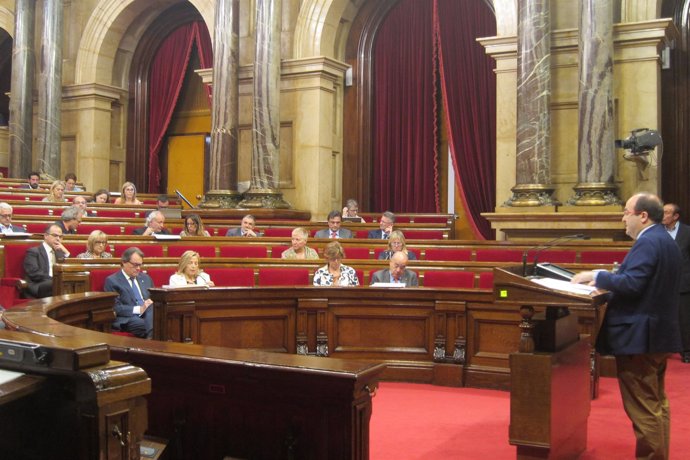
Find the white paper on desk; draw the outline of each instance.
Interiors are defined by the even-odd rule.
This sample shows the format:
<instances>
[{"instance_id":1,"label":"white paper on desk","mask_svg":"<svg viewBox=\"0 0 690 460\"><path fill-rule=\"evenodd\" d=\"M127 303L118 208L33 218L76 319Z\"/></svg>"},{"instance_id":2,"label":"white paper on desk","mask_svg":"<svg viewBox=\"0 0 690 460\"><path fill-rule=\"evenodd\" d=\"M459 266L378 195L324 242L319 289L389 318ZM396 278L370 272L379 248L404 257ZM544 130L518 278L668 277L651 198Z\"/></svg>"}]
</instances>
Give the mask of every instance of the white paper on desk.
<instances>
[{"instance_id":1,"label":"white paper on desk","mask_svg":"<svg viewBox=\"0 0 690 460\"><path fill-rule=\"evenodd\" d=\"M151 235L156 239L159 240L181 240L181 235L158 234L155 233Z\"/></svg>"},{"instance_id":2,"label":"white paper on desk","mask_svg":"<svg viewBox=\"0 0 690 460\"><path fill-rule=\"evenodd\" d=\"M162 288L167 289L209 289L209 285L200 285L192 284L190 285L163 285Z\"/></svg>"},{"instance_id":3,"label":"white paper on desk","mask_svg":"<svg viewBox=\"0 0 690 460\"><path fill-rule=\"evenodd\" d=\"M32 233L22 232L12 232L14 233L10 233L4 234L0 233L0 237L11 238L28 238L34 235Z\"/></svg>"},{"instance_id":4,"label":"white paper on desk","mask_svg":"<svg viewBox=\"0 0 690 460\"><path fill-rule=\"evenodd\" d=\"M591 286L583 284L577 284L567 281L550 278L533 278L531 281L548 288L580 295L589 295L598 289L595 286Z\"/></svg>"},{"instance_id":5,"label":"white paper on desk","mask_svg":"<svg viewBox=\"0 0 690 460\"><path fill-rule=\"evenodd\" d=\"M3 384L9 382L18 378L24 375L25 374L21 373L10 371L0 369L0 384Z\"/></svg>"},{"instance_id":6,"label":"white paper on desk","mask_svg":"<svg viewBox=\"0 0 690 460\"><path fill-rule=\"evenodd\" d=\"M397 288L404 288L406 285L403 283L382 282L377 282L372 284L371 283L371 287L378 287Z\"/></svg>"}]
</instances>

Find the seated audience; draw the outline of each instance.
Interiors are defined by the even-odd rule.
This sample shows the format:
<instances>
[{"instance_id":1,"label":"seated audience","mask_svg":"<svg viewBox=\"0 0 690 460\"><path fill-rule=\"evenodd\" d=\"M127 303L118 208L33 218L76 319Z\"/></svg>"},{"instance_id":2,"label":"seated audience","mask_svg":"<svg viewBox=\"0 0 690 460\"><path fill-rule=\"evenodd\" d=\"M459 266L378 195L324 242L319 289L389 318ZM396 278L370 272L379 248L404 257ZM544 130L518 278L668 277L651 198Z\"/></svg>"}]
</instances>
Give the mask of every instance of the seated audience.
<instances>
[{"instance_id":1,"label":"seated audience","mask_svg":"<svg viewBox=\"0 0 690 460\"><path fill-rule=\"evenodd\" d=\"M140 338L153 338L153 314L152 301L149 296L149 289L153 287L153 282L149 275L142 272L144 254L138 247L130 247L124 251L121 257L121 270L107 277L104 286L105 292L114 292L118 294L115 300L114 308L116 316L112 326L114 330L128 332Z\"/></svg>"},{"instance_id":2,"label":"seated audience","mask_svg":"<svg viewBox=\"0 0 690 460\"><path fill-rule=\"evenodd\" d=\"M12 224L13 208L9 204L4 202L0 202L0 233L4 234L21 233L25 232L25 228L18 226Z\"/></svg>"},{"instance_id":3,"label":"seated audience","mask_svg":"<svg viewBox=\"0 0 690 460\"><path fill-rule=\"evenodd\" d=\"M53 274L53 267L57 261L61 260L69 256L69 252L63 245L61 241L63 236L62 230L57 224L51 224L44 230L44 240L40 245L27 249L23 264L24 271L28 279L28 294L36 298L42 298L52 296Z\"/></svg>"},{"instance_id":4,"label":"seated audience","mask_svg":"<svg viewBox=\"0 0 690 460\"><path fill-rule=\"evenodd\" d=\"M87 251L77 255L77 258L85 259L100 258L112 258L112 253L106 252L107 246L107 236L102 230L93 230L89 236L86 245Z\"/></svg>"},{"instance_id":5,"label":"seated audience","mask_svg":"<svg viewBox=\"0 0 690 460\"><path fill-rule=\"evenodd\" d=\"M208 237L210 236L209 232L204 229L204 226L199 215L195 214L191 214L185 217L184 225L184 229L180 232L180 236L201 236Z\"/></svg>"},{"instance_id":6,"label":"seated audience","mask_svg":"<svg viewBox=\"0 0 690 460\"><path fill-rule=\"evenodd\" d=\"M41 201L48 202L64 202L68 200L64 196L65 186L65 182L57 180L52 183L50 187L47 195Z\"/></svg>"},{"instance_id":7,"label":"seated audience","mask_svg":"<svg viewBox=\"0 0 690 460\"><path fill-rule=\"evenodd\" d=\"M155 234L170 234L169 230L165 228L165 217L162 212L155 210L146 217L145 226L140 228L134 229L132 233L135 235L149 236Z\"/></svg>"},{"instance_id":8,"label":"seated audience","mask_svg":"<svg viewBox=\"0 0 690 460\"><path fill-rule=\"evenodd\" d=\"M385 211L380 218L379 223L380 229L376 230L371 230L368 234L368 238L373 239L388 239L393 228L395 221L395 214L389 211Z\"/></svg>"},{"instance_id":9,"label":"seated audience","mask_svg":"<svg viewBox=\"0 0 690 460\"><path fill-rule=\"evenodd\" d=\"M194 251L188 250L183 253L179 262L177 272L170 277L169 282L170 286L178 287L194 285L207 286L213 286L215 285L211 280L209 275L200 268L200 257L198 253Z\"/></svg>"},{"instance_id":10,"label":"seated audience","mask_svg":"<svg viewBox=\"0 0 690 460\"><path fill-rule=\"evenodd\" d=\"M306 246L308 238L308 231L301 227L293 229L291 239L292 243L292 247L282 252L281 257L283 259L318 259L319 257L317 251Z\"/></svg>"},{"instance_id":11,"label":"seated audience","mask_svg":"<svg viewBox=\"0 0 690 460\"><path fill-rule=\"evenodd\" d=\"M61 215L60 220L55 222L55 226L56 225L60 227L64 235L71 234L77 234L77 228L82 223L83 213L82 209L76 206L71 206L65 209L64 209Z\"/></svg>"},{"instance_id":12,"label":"seated audience","mask_svg":"<svg viewBox=\"0 0 690 460\"><path fill-rule=\"evenodd\" d=\"M342 218L360 218L361 223L365 223L365 219L358 215L358 202L353 199L348 199L342 212Z\"/></svg>"},{"instance_id":13,"label":"seated audience","mask_svg":"<svg viewBox=\"0 0 690 460\"><path fill-rule=\"evenodd\" d=\"M371 280L371 284L378 283L390 283L403 284L407 287L418 287L418 278L416 273L410 270L406 270L406 265L408 261L407 255L401 251L397 251L393 255L390 260L388 269L376 271L373 275Z\"/></svg>"},{"instance_id":14,"label":"seated audience","mask_svg":"<svg viewBox=\"0 0 690 460\"><path fill-rule=\"evenodd\" d=\"M102 204L111 202L110 201L110 194L108 190L104 189L99 189L94 193L93 198L93 202L96 203Z\"/></svg>"},{"instance_id":15,"label":"seated audience","mask_svg":"<svg viewBox=\"0 0 690 460\"><path fill-rule=\"evenodd\" d=\"M125 204L140 205L143 203L136 198L136 189L135 185L131 182L125 182L122 186L121 192L121 196L115 199L114 204L119 205Z\"/></svg>"},{"instance_id":16,"label":"seated audience","mask_svg":"<svg viewBox=\"0 0 690 460\"><path fill-rule=\"evenodd\" d=\"M82 211L82 216L86 218L89 214L87 199L84 196L78 195L74 197L72 201L73 205L81 209Z\"/></svg>"},{"instance_id":17,"label":"seated audience","mask_svg":"<svg viewBox=\"0 0 690 460\"><path fill-rule=\"evenodd\" d=\"M315 238L330 238L334 239L343 238L352 238L353 234L349 229L341 228L342 218L340 211L335 210L328 213L328 229L324 229L320 230L315 233Z\"/></svg>"},{"instance_id":18,"label":"seated audience","mask_svg":"<svg viewBox=\"0 0 690 460\"><path fill-rule=\"evenodd\" d=\"M70 192L83 191L83 188L80 187L76 185L77 179L76 175L73 173L69 173L65 175L64 183L65 181L65 191Z\"/></svg>"},{"instance_id":19,"label":"seated audience","mask_svg":"<svg viewBox=\"0 0 690 460\"><path fill-rule=\"evenodd\" d=\"M379 260L389 260L395 252L400 251L404 252L410 260L416 260L416 256L414 252L411 252L407 250L406 244L403 232L399 230L395 230L391 232L389 238L388 249L380 253L378 257Z\"/></svg>"},{"instance_id":20,"label":"seated audience","mask_svg":"<svg viewBox=\"0 0 690 460\"><path fill-rule=\"evenodd\" d=\"M256 237L261 236L261 233L254 230L256 223L255 217L249 214L244 216L241 222L241 227L229 229L226 233L226 236Z\"/></svg>"},{"instance_id":21,"label":"seated audience","mask_svg":"<svg viewBox=\"0 0 690 460\"><path fill-rule=\"evenodd\" d=\"M359 281L356 272L353 268L342 264L342 260L345 256L343 249L339 242L334 241L327 244L324 250L324 257L327 261L327 265L316 270L313 279L313 286L359 286Z\"/></svg>"},{"instance_id":22,"label":"seated audience","mask_svg":"<svg viewBox=\"0 0 690 460\"><path fill-rule=\"evenodd\" d=\"M21 189L39 189L40 187L40 174L34 171L29 174L27 183L20 186Z\"/></svg>"}]
</instances>

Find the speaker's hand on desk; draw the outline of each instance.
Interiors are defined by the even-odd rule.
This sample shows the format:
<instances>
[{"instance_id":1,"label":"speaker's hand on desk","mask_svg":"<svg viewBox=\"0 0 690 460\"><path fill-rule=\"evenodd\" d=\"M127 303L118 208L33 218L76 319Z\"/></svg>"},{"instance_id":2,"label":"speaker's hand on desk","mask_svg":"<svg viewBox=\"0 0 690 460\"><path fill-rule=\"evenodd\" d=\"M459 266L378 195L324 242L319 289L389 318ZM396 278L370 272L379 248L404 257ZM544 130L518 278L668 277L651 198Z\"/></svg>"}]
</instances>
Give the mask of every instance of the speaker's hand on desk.
<instances>
[{"instance_id":1,"label":"speaker's hand on desk","mask_svg":"<svg viewBox=\"0 0 690 460\"><path fill-rule=\"evenodd\" d=\"M595 285L594 281L595 275L595 271L584 271L579 273L575 274L571 280L572 283L581 284L587 284L593 286Z\"/></svg>"}]
</instances>

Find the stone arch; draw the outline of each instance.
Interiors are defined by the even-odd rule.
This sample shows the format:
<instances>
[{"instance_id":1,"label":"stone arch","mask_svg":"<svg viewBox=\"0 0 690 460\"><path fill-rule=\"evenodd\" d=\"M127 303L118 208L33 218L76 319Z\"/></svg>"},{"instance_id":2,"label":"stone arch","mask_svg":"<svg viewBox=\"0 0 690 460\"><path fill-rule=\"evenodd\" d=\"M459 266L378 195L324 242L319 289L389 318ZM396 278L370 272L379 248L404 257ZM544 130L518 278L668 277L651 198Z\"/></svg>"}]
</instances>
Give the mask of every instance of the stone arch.
<instances>
[{"instance_id":1,"label":"stone arch","mask_svg":"<svg viewBox=\"0 0 690 460\"><path fill-rule=\"evenodd\" d=\"M0 6L0 29L5 30L14 40L15 17L14 13L8 9Z\"/></svg>"},{"instance_id":2,"label":"stone arch","mask_svg":"<svg viewBox=\"0 0 690 460\"><path fill-rule=\"evenodd\" d=\"M353 4L352 0L305 0L301 6L294 34L294 48L295 58L302 58L312 56L326 56L343 59L338 51L341 45L337 40L347 40L344 36L348 33L351 22L351 18L356 16L358 11L365 2L357 2L356 10L352 10ZM486 0L493 10L496 18L498 35L517 35L517 5L516 0Z\"/></svg>"},{"instance_id":3,"label":"stone arch","mask_svg":"<svg viewBox=\"0 0 690 460\"><path fill-rule=\"evenodd\" d=\"M113 70L119 49L124 38L129 34L135 43L151 22L157 17L160 11L185 0L178 0L171 2L162 1L110 0L101 0L93 12L86 25L80 43L75 68L75 84L79 84L97 82L107 84L111 84L113 77ZM203 18L209 30L213 30L214 4L213 0L190 0L189 2L197 9ZM151 3L158 4L159 8L153 8Z\"/></svg>"}]
</instances>

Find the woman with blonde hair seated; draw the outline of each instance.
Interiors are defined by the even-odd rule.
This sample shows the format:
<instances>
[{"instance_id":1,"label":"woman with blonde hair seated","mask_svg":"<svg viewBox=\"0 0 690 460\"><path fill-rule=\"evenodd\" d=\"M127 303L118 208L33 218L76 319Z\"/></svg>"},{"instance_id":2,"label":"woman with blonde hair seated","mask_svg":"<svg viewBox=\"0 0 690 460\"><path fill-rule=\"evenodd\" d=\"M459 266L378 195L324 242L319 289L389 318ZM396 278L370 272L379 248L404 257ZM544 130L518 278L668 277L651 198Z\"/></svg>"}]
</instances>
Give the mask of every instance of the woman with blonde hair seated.
<instances>
[{"instance_id":1,"label":"woman with blonde hair seated","mask_svg":"<svg viewBox=\"0 0 690 460\"><path fill-rule=\"evenodd\" d=\"M130 204L139 205L144 204L136 198L136 186L131 182L125 182L122 186L121 192L121 196L115 199L113 204L119 205L126 204Z\"/></svg>"},{"instance_id":2,"label":"woman with blonde hair seated","mask_svg":"<svg viewBox=\"0 0 690 460\"><path fill-rule=\"evenodd\" d=\"M64 193L66 185L64 181L57 180L52 183L50 187L47 195L41 201L48 202L64 202L68 200L64 197Z\"/></svg>"},{"instance_id":3,"label":"woman with blonde hair seated","mask_svg":"<svg viewBox=\"0 0 690 460\"><path fill-rule=\"evenodd\" d=\"M87 247L87 251L77 255L77 258L85 259L98 258L113 258L112 253L106 252L107 244L107 236L102 230L94 230L89 235L86 246Z\"/></svg>"},{"instance_id":4,"label":"woman with blonde hair seated","mask_svg":"<svg viewBox=\"0 0 690 460\"><path fill-rule=\"evenodd\" d=\"M388 241L388 249L380 253L378 257L379 260L389 260L395 252L401 251L406 254L409 260L416 260L416 256L414 252L408 251L406 244L404 235L402 231L398 230L391 231Z\"/></svg>"},{"instance_id":5,"label":"woman with blonde hair seated","mask_svg":"<svg viewBox=\"0 0 690 460\"><path fill-rule=\"evenodd\" d=\"M209 232L204 229L204 226L199 215L195 214L191 214L186 216L184 222L184 229L180 232L180 236L186 237L187 236L201 236L208 237L210 236Z\"/></svg>"},{"instance_id":6,"label":"woman with blonde hair seated","mask_svg":"<svg viewBox=\"0 0 690 460\"><path fill-rule=\"evenodd\" d=\"M328 264L316 270L313 279L313 286L359 286L359 281L355 270L351 267L342 264L342 260L345 256L344 250L338 241L332 241L325 246L324 253L324 257Z\"/></svg>"},{"instance_id":7,"label":"woman with blonde hair seated","mask_svg":"<svg viewBox=\"0 0 690 460\"><path fill-rule=\"evenodd\" d=\"M211 280L209 275L200 268L200 257L198 253L189 249L183 253L179 261L177 272L169 277L169 285L175 287L190 286L194 285L203 286L214 286L214 284Z\"/></svg>"},{"instance_id":8,"label":"woman with blonde hair seated","mask_svg":"<svg viewBox=\"0 0 690 460\"><path fill-rule=\"evenodd\" d=\"M298 227L293 230L291 235L292 247L284 251L281 255L281 259L318 259L319 257L317 251L306 246L308 238L308 231L302 227Z\"/></svg>"}]
</instances>

